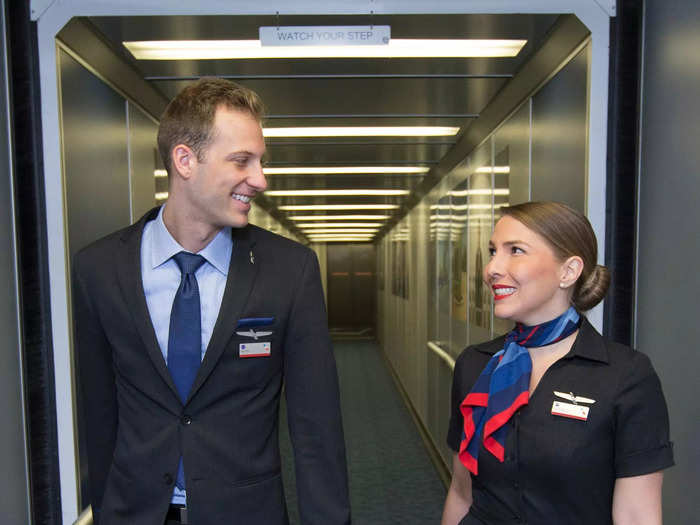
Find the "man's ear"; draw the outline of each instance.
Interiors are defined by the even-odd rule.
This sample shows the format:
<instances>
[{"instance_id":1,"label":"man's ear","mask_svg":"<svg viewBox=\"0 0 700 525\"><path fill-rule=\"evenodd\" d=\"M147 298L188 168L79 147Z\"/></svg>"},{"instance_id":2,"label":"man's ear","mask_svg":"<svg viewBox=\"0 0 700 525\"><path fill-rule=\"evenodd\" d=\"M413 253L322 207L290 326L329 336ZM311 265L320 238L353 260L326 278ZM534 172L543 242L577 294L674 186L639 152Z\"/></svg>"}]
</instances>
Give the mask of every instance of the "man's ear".
<instances>
[{"instance_id":1,"label":"man's ear","mask_svg":"<svg viewBox=\"0 0 700 525\"><path fill-rule=\"evenodd\" d=\"M171 150L171 161L173 169L181 178L189 179L192 174L197 162L197 157L193 150L188 146L184 144L178 144Z\"/></svg>"},{"instance_id":2,"label":"man's ear","mask_svg":"<svg viewBox=\"0 0 700 525\"><path fill-rule=\"evenodd\" d=\"M560 279L560 288L568 288L576 283L577 280L581 274L584 266L582 258L579 256L570 256L562 265L562 271Z\"/></svg>"}]
</instances>

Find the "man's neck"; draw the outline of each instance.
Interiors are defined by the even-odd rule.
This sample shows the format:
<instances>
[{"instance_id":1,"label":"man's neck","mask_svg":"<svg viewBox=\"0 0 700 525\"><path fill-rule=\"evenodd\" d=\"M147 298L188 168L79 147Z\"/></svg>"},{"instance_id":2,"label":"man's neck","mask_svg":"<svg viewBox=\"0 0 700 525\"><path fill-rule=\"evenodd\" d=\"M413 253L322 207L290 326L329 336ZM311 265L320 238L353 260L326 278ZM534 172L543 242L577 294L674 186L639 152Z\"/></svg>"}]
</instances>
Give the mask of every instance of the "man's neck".
<instances>
[{"instance_id":1,"label":"man's neck","mask_svg":"<svg viewBox=\"0 0 700 525\"><path fill-rule=\"evenodd\" d=\"M177 202L172 202L169 200L163 211L163 221L168 231L179 244L188 251L194 253L198 253L208 245L216 236L222 228L209 225L195 217L193 217L179 206Z\"/></svg>"}]
</instances>

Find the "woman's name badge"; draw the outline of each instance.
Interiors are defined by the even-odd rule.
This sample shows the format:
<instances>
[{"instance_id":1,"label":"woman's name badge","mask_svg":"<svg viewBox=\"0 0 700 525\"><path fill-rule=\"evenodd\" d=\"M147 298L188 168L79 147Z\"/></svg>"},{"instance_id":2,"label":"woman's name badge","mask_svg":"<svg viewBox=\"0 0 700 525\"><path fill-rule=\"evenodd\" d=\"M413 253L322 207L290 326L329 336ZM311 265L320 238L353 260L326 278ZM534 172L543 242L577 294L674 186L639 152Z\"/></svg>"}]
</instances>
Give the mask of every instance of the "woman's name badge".
<instances>
[{"instance_id":1,"label":"woman's name badge","mask_svg":"<svg viewBox=\"0 0 700 525\"><path fill-rule=\"evenodd\" d=\"M596 401L587 397L576 396L572 393L565 393L554 391L554 395L572 402L569 403L557 400L553 401L551 413L555 415L579 420L586 421L589 413L590 407L588 406L584 406L584 404L592 404Z\"/></svg>"}]
</instances>

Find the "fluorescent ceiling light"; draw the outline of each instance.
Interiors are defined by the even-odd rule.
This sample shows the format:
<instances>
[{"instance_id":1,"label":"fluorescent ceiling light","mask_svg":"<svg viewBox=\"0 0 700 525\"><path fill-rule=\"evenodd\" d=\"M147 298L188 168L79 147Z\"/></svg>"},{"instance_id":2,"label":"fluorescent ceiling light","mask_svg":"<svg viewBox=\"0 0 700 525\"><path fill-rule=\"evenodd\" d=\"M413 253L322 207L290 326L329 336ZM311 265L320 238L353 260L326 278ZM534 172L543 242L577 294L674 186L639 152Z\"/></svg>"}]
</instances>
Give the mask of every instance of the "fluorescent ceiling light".
<instances>
[{"instance_id":1,"label":"fluorescent ceiling light","mask_svg":"<svg viewBox=\"0 0 700 525\"><path fill-rule=\"evenodd\" d=\"M275 127L271 128L267 127L263 129L263 136L276 138L283 137L333 137L396 136L421 137L426 136L455 136L459 131L460 127L442 126L351 126L347 127Z\"/></svg>"},{"instance_id":2,"label":"fluorescent ceiling light","mask_svg":"<svg viewBox=\"0 0 700 525\"><path fill-rule=\"evenodd\" d=\"M311 239L309 240L313 243L339 242L370 242L374 239L370 238L364 238L344 237L339 238L329 238L331 239L325 238Z\"/></svg>"},{"instance_id":3,"label":"fluorescent ceiling light","mask_svg":"<svg viewBox=\"0 0 700 525\"><path fill-rule=\"evenodd\" d=\"M489 173L502 174L506 174L510 173L510 166L483 166L476 169L476 173Z\"/></svg>"},{"instance_id":4,"label":"fluorescent ceiling light","mask_svg":"<svg viewBox=\"0 0 700 525\"><path fill-rule=\"evenodd\" d=\"M462 211L472 209L478 209L482 210L494 208L499 208L503 207L508 206L508 203L497 203L492 205L490 204L475 204L453 205L444 204L432 205L430 207L431 210L447 210Z\"/></svg>"},{"instance_id":5,"label":"fluorescent ceiling light","mask_svg":"<svg viewBox=\"0 0 700 525\"><path fill-rule=\"evenodd\" d=\"M155 178L164 178L168 176L167 170L163 169L155 169L153 173Z\"/></svg>"},{"instance_id":6,"label":"fluorescent ceiling light","mask_svg":"<svg viewBox=\"0 0 700 525\"><path fill-rule=\"evenodd\" d=\"M271 197L296 196L298 197L303 196L403 196L409 194L410 190L390 189L337 189L333 190L323 189L317 190L278 190L266 191L265 195Z\"/></svg>"},{"instance_id":7,"label":"fluorescent ceiling light","mask_svg":"<svg viewBox=\"0 0 700 525\"><path fill-rule=\"evenodd\" d=\"M278 209L285 211L336 210L389 210L398 209L399 205L387 204L356 204L350 205L334 204L320 204L318 205L289 205L279 206Z\"/></svg>"},{"instance_id":8,"label":"fluorescent ceiling light","mask_svg":"<svg viewBox=\"0 0 700 525\"><path fill-rule=\"evenodd\" d=\"M329 233L324 235L306 235L310 239L336 239L339 237L351 237L355 239L372 239L375 235L366 233L365 234L357 233L341 233L335 234Z\"/></svg>"},{"instance_id":9,"label":"fluorescent ceiling light","mask_svg":"<svg viewBox=\"0 0 700 525\"><path fill-rule=\"evenodd\" d=\"M331 228L380 228L384 225L382 223L372 222L365 223L361 222L350 222L330 223L326 223L323 222L319 223L303 223L297 224L297 227L303 230L306 229Z\"/></svg>"},{"instance_id":10,"label":"fluorescent ceiling light","mask_svg":"<svg viewBox=\"0 0 700 525\"><path fill-rule=\"evenodd\" d=\"M448 194L454 197L477 196L482 196L493 195L500 196L509 195L509 189L472 189L470 190L460 190L450 191Z\"/></svg>"},{"instance_id":11,"label":"fluorescent ceiling light","mask_svg":"<svg viewBox=\"0 0 700 525\"><path fill-rule=\"evenodd\" d=\"M298 174L306 174L310 175L321 174L417 174L427 173L430 169L429 167L409 166L340 166L316 167L318 166L308 167L300 166L298 167L264 167L263 171L265 175Z\"/></svg>"},{"instance_id":12,"label":"fluorescent ceiling light","mask_svg":"<svg viewBox=\"0 0 700 525\"><path fill-rule=\"evenodd\" d=\"M433 57L454 58L483 57L516 57L527 41L519 39L502 40L490 39L391 39L388 45L338 46L262 46L259 40L171 40L149 41L126 41L122 43L137 60L187 60L220 59L309 58L429 58Z\"/></svg>"},{"instance_id":13,"label":"fluorescent ceiling light","mask_svg":"<svg viewBox=\"0 0 700 525\"><path fill-rule=\"evenodd\" d=\"M391 217L388 215L295 215L287 217L287 218L293 221L310 221L341 220L387 220Z\"/></svg>"},{"instance_id":14,"label":"fluorescent ceiling light","mask_svg":"<svg viewBox=\"0 0 700 525\"><path fill-rule=\"evenodd\" d=\"M312 236L310 235L331 234L335 233L342 234L360 234L371 235L375 234L378 230L378 228L341 228L337 229L331 228L326 229L319 229L303 232L307 235Z\"/></svg>"},{"instance_id":15,"label":"fluorescent ceiling light","mask_svg":"<svg viewBox=\"0 0 700 525\"><path fill-rule=\"evenodd\" d=\"M158 200L164 200L168 198L169 194L169 192L159 192L155 193L155 199Z\"/></svg>"}]
</instances>

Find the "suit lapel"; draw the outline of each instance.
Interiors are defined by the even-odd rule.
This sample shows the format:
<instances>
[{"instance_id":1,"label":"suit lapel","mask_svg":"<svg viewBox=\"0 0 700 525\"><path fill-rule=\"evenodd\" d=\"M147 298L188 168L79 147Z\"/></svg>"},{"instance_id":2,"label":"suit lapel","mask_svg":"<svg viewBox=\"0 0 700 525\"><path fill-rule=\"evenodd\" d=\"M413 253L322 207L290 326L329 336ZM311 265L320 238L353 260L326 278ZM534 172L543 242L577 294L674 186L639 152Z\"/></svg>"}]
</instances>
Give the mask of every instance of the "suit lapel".
<instances>
[{"instance_id":1,"label":"suit lapel","mask_svg":"<svg viewBox=\"0 0 700 525\"><path fill-rule=\"evenodd\" d=\"M143 287L140 252L143 229L145 224L157 216L158 208L147 213L141 220L125 231L121 238L124 248L120 253L121 260L117 263L119 284L133 318L136 327L149 357L152 361L158 373L179 399L179 395L168 370L157 340L148 309Z\"/></svg>"},{"instance_id":2,"label":"suit lapel","mask_svg":"<svg viewBox=\"0 0 700 525\"><path fill-rule=\"evenodd\" d=\"M255 242L249 226L244 228L232 228L233 247L225 291L215 326L201 366L189 395L188 400L196 393L215 367L234 331L237 323L247 302L258 271L258 266L251 255Z\"/></svg>"}]
</instances>

